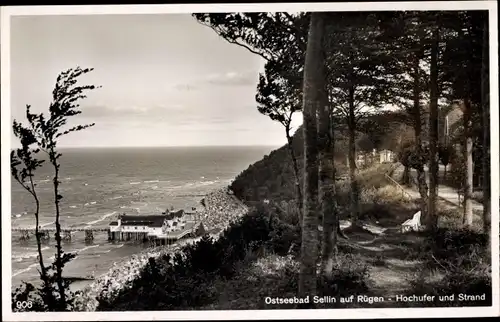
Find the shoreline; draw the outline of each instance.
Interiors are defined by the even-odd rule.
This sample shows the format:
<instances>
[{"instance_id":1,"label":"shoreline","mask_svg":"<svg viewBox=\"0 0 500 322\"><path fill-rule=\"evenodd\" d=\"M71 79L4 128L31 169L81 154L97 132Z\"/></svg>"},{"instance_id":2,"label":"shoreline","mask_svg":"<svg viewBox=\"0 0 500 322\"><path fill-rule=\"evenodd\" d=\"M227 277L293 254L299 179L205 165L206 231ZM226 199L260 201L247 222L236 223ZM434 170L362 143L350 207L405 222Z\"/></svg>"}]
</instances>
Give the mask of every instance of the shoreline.
<instances>
[{"instance_id":1,"label":"shoreline","mask_svg":"<svg viewBox=\"0 0 500 322\"><path fill-rule=\"evenodd\" d=\"M158 258L166 254L174 254L182 249L185 245L195 243L200 240L203 236L199 236L180 240L176 243L172 245L164 245L155 247L124 258L120 261L116 261L113 265L106 273L102 274L91 281L80 281L76 283L78 285L69 288L73 291L79 291L75 301L75 307L76 311L95 311L98 305L97 297L104 297L111 298L133 281L141 273L143 268L147 265L149 258ZM248 207L231 193L228 188L220 188L206 194L203 198L205 205L204 209L200 211L201 221L208 235L212 238L216 240L220 237L223 231L234 221L248 213Z\"/></svg>"},{"instance_id":2,"label":"shoreline","mask_svg":"<svg viewBox=\"0 0 500 322\"><path fill-rule=\"evenodd\" d=\"M148 263L149 258L158 258L166 254L174 254L180 251L185 245L196 243L205 235L217 240L229 225L248 213L249 208L241 200L237 199L227 187L222 187L209 192L200 199L204 201L204 207L196 211L206 232L201 236L185 238L178 240L175 244L156 246L141 250L137 253L117 259L108 270L89 280L81 279L77 276L72 276L77 279L69 285L69 290L76 293L74 311L95 311L98 306L97 297L112 298L136 279Z\"/></svg>"}]
</instances>

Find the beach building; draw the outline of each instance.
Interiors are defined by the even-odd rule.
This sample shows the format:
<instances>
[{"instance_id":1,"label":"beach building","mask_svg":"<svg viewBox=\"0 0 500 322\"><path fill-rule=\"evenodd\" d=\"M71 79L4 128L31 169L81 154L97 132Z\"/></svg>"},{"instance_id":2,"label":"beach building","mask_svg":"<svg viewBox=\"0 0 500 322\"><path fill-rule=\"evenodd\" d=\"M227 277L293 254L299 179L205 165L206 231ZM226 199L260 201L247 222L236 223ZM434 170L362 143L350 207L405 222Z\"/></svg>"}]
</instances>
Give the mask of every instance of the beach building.
<instances>
[{"instance_id":1,"label":"beach building","mask_svg":"<svg viewBox=\"0 0 500 322\"><path fill-rule=\"evenodd\" d=\"M163 239L178 239L189 233L195 225L195 215L192 213L187 213L182 210L174 212L169 212L168 214L156 215L120 215L116 221L112 221L109 225L110 240L140 240Z\"/></svg>"}]
</instances>

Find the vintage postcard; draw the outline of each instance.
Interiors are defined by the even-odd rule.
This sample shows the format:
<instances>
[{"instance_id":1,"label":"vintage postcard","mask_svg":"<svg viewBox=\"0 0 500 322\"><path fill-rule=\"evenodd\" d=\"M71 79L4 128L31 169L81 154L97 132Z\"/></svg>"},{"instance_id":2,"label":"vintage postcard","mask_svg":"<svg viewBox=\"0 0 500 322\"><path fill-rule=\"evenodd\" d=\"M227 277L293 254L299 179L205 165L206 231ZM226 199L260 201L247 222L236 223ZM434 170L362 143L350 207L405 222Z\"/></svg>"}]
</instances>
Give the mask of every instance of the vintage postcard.
<instances>
[{"instance_id":1,"label":"vintage postcard","mask_svg":"<svg viewBox=\"0 0 500 322\"><path fill-rule=\"evenodd\" d=\"M1 8L2 319L9 321L258 319L442 317L478 317L499 315L499 144L497 6L495 1L412 2L124 5L108 6L14 6Z\"/></svg>"}]
</instances>

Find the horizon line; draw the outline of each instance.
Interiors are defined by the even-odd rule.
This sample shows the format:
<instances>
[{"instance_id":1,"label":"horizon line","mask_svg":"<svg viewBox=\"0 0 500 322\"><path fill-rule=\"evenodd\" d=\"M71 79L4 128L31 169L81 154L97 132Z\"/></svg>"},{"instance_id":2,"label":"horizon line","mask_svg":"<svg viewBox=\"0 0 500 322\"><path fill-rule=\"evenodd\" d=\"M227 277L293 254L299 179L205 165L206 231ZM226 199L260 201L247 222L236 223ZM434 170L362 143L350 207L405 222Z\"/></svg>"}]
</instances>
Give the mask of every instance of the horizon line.
<instances>
[{"instance_id":1,"label":"horizon line","mask_svg":"<svg viewBox=\"0 0 500 322\"><path fill-rule=\"evenodd\" d=\"M68 149L102 148L193 148L204 147L202 148L211 147L280 147L284 144L269 145L271 144L254 144L250 145L248 144L246 145L162 145L140 146L135 145L127 146L59 146L59 148Z\"/></svg>"}]
</instances>

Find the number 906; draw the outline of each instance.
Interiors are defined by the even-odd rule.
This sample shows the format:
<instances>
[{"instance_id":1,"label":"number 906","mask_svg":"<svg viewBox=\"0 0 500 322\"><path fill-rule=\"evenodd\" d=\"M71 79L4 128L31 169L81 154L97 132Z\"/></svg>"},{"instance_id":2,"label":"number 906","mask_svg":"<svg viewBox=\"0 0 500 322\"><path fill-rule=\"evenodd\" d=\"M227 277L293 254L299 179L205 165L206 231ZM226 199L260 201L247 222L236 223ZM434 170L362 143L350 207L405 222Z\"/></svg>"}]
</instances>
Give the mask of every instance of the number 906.
<instances>
[{"instance_id":1,"label":"number 906","mask_svg":"<svg viewBox=\"0 0 500 322\"><path fill-rule=\"evenodd\" d=\"M16 303L16 307L19 309L31 309L33 305L32 302L33 301L17 301Z\"/></svg>"}]
</instances>

